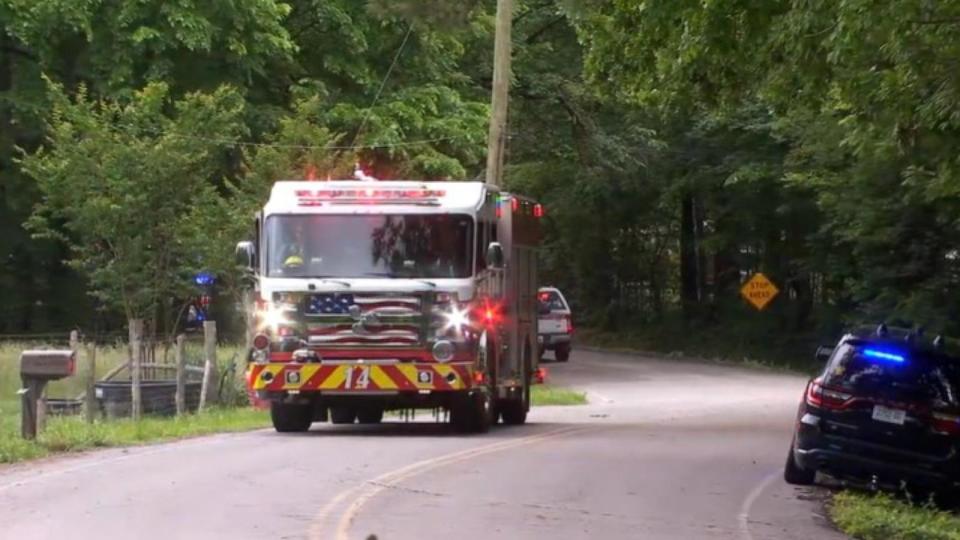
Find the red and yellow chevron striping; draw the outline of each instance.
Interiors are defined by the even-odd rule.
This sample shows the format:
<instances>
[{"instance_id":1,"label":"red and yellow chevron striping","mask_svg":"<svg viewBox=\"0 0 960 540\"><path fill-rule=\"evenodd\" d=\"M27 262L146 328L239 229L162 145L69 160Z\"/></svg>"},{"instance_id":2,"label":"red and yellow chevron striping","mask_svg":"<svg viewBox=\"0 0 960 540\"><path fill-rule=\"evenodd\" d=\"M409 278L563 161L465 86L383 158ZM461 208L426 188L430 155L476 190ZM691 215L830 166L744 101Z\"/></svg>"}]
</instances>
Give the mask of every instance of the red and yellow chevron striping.
<instances>
[{"instance_id":1,"label":"red and yellow chevron striping","mask_svg":"<svg viewBox=\"0 0 960 540\"><path fill-rule=\"evenodd\" d=\"M322 364L271 363L267 364L250 364L247 375L248 385L255 391L416 391L420 390L443 391L458 391L471 388L473 379L473 367L468 364L406 364L384 365L351 363L345 364Z\"/></svg>"}]
</instances>

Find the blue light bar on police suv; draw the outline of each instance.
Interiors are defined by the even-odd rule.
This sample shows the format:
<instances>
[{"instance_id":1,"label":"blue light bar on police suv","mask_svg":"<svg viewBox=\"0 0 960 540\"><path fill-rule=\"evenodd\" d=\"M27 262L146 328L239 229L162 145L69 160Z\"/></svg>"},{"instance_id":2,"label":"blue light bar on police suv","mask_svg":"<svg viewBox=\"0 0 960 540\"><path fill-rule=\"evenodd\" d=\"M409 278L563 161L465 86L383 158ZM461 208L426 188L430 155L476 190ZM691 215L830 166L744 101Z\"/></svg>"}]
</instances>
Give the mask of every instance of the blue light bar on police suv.
<instances>
[{"instance_id":1,"label":"blue light bar on police suv","mask_svg":"<svg viewBox=\"0 0 960 540\"><path fill-rule=\"evenodd\" d=\"M891 361L901 363L905 362L905 357L901 355L874 349L863 349L862 354L867 357L872 358Z\"/></svg>"}]
</instances>

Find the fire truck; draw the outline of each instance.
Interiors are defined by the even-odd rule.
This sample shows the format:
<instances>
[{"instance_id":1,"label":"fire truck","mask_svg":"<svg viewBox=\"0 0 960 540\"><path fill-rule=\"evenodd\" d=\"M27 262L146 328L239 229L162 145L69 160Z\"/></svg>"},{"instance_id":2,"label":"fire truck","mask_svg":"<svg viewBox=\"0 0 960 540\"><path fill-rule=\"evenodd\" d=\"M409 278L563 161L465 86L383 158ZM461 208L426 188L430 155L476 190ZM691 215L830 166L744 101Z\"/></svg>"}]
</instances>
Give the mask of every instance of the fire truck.
<instances>
[{"instance_id":1,"label":"fire truck","mask_svg":"<svg viewBox=\"0 0 960 540\"><path fill-rule=\"evenodd\" d=\"M342 424L382 422L385 411L432 409L438 420L446 417L461 432L484 432L501 419L505 424L524 424L530 407L530 390L539 375L537 331L537 248L541 238L542 207L536 201L478 182L373 181L366 177L362 180L326 181L281 181L274 184L268 203L256 215L253 239L237 244L238 259L249 271L252 343L246 375L252 395L269 403L273 425L278 432L307 431L315 420Z\"/></svg>"}]
</instances>

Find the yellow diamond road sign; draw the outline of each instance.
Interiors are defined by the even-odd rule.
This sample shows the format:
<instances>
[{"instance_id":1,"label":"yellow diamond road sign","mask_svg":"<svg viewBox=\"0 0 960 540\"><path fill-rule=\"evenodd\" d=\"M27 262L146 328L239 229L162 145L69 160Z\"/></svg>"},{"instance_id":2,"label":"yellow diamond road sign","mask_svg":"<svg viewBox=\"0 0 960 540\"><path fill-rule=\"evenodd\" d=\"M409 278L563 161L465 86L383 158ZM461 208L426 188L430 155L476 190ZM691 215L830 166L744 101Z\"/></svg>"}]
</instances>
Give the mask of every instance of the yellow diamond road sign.
<instances>
[{"instance_id":1,"label":"yellow diamond road sign","mask_svg":"<svg viewBox=\"0 0 960 540\"><path fill-rule=\"evenodd\" d=\"M779 292L778 288L763 274L758 272L751 277L741 288L741 295L756 308L762 311L774 298Z\"/></svg>"}]
</instances>

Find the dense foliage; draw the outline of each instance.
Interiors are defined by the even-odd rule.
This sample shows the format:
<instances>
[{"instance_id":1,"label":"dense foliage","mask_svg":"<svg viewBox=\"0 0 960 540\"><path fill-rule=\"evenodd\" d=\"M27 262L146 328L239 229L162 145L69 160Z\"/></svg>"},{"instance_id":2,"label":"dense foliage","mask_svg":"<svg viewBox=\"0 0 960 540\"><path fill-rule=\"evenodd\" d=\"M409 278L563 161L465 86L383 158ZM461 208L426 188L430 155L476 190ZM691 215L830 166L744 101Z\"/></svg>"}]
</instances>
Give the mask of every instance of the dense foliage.
<instances>
[{"instance_id":1,"label":"dense foliage","mask_svg":"<svg viewBox=\"0 0 960 540\"><path fill-rule=\"evenodd\" d=\"M612 329L680 321L685 325L749 327L753 333L831 331L848 319L904 319L959 332L960 159L951 142L960 138L960 73L956 67L960 13L952 3L803 0L741 1L519 0L514 19L514 62L507 181L511 187L540 197L548 206L544 280L565 288L585 321ZM482 176L491 73L494 1L218 0L209 2L0 0L0 289L5 295L0 334L91 326L95 315L108 327L125 304L108 275L121 260L102 249L107 232L129 242L155 237L133 257L145 264L174 236L181 241L170 246L183 266L173 270L152 268L137 281L178 280L197 267L211 268L228 278L232 242L245 231L247 212L277 178L303 176L308 169L343 176L360 160L384 177L475 178ZM109 193L91 195L96 184L143 187L136 204L157 204L177 219L148 219L133 205L90 226L98 204L123 202ZM769 274L783 292L766 313L758 316L737 296L741 281L757 269ZM144 309L169 309L159 298L187 294L182 284L153 282ZM178 185L196 192L194 199L163 196ZM109 220L128 219L131 226L116 231Z\"/></svg>"}]
</instances>

